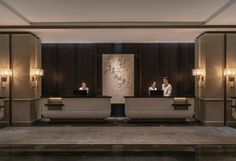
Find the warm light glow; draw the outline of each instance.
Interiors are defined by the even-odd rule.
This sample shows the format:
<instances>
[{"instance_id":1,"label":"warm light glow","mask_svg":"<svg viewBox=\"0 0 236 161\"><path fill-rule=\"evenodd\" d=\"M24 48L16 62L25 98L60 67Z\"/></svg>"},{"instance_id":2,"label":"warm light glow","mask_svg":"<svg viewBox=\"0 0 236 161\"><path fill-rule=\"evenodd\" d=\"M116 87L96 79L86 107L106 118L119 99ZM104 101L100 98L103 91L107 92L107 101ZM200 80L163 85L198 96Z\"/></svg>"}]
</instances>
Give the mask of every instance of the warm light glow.
<instances>
[{"instance_id":1,"label":"warm light glow","mask_svg":"<svg viewBox=\"0 0 236 161\"><path fill-rule=\"evenodd\" d=\"M197 69L193 69L192 71L192 75L195 76L204 76L205 74L205 70L201 68L202 69L199 68Z\"/></svg>"},{"instance_id":2,"label":"warm light glow","mask_svg":"<svg viewBox=\"0 0 236 161\"><path fill-rule=\"evenodd\" d=\"M42 69L32 69L32 76L43 76L44 74L44 70Z\"/></svg>"},{"instance_id":3,"label":"warm light glow","mask_svg":"<svg viewBox=\"0 0 236 161\"><path fill-rule=\"evenodd\" d=\"M6 68L2 68L1 70L0 68L0 76L3 77L11 76L12 75L12 71L11 70Z\"/></svg>"},{"instance_id":4,"label":"warm light glow","mask_svg":"<svg viewBox=\"0 0 236 161\"><path fill-rule=\"evenodd\" d=\"M235 77L236 75L236 68L228 68L224 70L224 76L226 76Z\"/></svg>"}]
</instances>

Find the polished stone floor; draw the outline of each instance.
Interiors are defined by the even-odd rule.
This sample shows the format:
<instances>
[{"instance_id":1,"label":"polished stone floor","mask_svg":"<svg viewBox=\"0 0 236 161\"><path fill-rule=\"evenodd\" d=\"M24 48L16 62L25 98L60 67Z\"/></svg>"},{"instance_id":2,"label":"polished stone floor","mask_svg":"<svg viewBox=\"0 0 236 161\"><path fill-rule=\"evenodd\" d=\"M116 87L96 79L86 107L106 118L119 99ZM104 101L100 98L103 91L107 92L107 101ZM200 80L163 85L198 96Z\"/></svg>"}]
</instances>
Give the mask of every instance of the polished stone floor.
<instances>
[{"instance_id":1,"label":"polished stone floor","mask_svg":"<svg viewBox=\"0 0 236 161\"><path fill-rule=\"evenodd\" d=\"M25 145L29 144L38 145L42 144L45 145L55 145L59 144L76 145L236 145L236 129L228 127L200 126L157 126L159 127L151 126L82 126L41 126L37 127L31 126L24 127L20 126L21 127L8 127L0 129L0 145Z\"/></svg>"},{"instance_id":2,"label":"polished stone floor","mask_svg":"<svg viewBox=\"0 0 236 161\"><path fill-rule=\"evenodd\" d=\"M0 156L0 161L112 161L161 161L235 161L236 157L234 156L200 156L202 157L196 156L177 156L179 155L173 156L86 156L70 155L66 156L56 155L33 155L27 156L18 155L14 156Z\"/></svg>"},{"instance_id":3,"label":"polished stone floor","mask_svg":"<svg viewBox=\"0 0 236 161\"><path fill-rule=\"evenodd\" d=\"M7 154L0 155L0 161L112 161L164 161L236 161L236 155L222 154L212 154L208 155L202 154L198 155L189 153L178 153L172 154L174 153L157 154L159 153L153 154L141 154L141 155L138 153L130 155L125 154L103 155L95 155L83 154L85 155L77 154L59 154L61 153L53 154L30 154L20 153L22 154L6 155Z\"/></svg>"},{"instance_id":4,"label":"polished stone floor","mask_svg":"<svg viewBox=\"0 0 236 161\"><path fill-rule=\"evenodd\" d=\"M0 161L80 161L148 161L232 161L236 161L236 129L229 127L201 126L73 126L67 125L65 126L17 126L1 128L0 131Z\"/></svg>"}]
</instances>

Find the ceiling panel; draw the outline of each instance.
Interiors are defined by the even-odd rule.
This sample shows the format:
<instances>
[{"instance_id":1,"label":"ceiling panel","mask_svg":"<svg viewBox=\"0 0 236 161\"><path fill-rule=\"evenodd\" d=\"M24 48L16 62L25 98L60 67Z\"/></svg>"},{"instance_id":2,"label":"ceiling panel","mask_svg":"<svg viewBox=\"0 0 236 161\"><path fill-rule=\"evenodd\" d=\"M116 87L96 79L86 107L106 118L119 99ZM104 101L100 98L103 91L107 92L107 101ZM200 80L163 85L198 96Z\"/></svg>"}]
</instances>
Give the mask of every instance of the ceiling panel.
<instances>
[{"instance_id":1,"label":"ceiling panel","mask_svg":"<svg viewBox=\"0 0 236 161\"><path fill-rule=\"evenodd\" d=\"M30 21L35 22L117 22L121 21L124 22L146 21L169 22L202 22L209 18L213 14L230 1L228 0L3 0L6 2L14 9ZM42 40L42 42L73 43L111 42L182 42L193 42L198 35L205 31L222 30L226 31L231 29L31 29L3 30L1 31L27 31L37 34ZM0 25L27 25L25 22L0 4ZM236 20L233 16L236 11L236 4L234 4L210 21L210 24L236 24Z\"/></svg>"},{"instance_id":2,"label":"ceiling panel","mask_svg":"<svg viewBox=\"0 0 236 161\"><path fill-rule=\"evenodd\" d=\"M199 33L198 31L188 30L182 30L154 29L144 30L146 29L100 29L98 30L85 29L81 30L59 30L35 31L36 34L41 38L43 42L58 42L62 43L75 42L83 43L100 42L117 42L115 43L122 42L166 42L192 42L194 41L194 37L196 37Z\"/></svg>"},{"instance_id":3,"label":"ceiling panel","mask_svg":"<svg viewBox=\"0 0 236 161\"><path fill-rule=\"evenodd\" d=\"M25 22L10 11L0 4L0 25L27 25L27 23Z\"/></svg>"},{"instance_id":4,"label":"ceiling panel","mask_svg":"<svg viewBox=\"0 0 236 161\"><path fill-rule=\"evenodd\" d=\"M41 38L42 42L47 43L83 43L106 42L112 42L116 43L120 42L129 43L133 43L144 42L148 43L155 42L194 42L195 38L206 30L204 29L65 29L67 30L59 29L32 29L30 30L17 30L20 31L26 31L31 32L35 34ZM11 30L4 30L7 31L13 31Z\"/></svg>"},{"instance_id":5,"label":"ceiling panel","mask_svg":"<svg viewBox=\"0 0 236 161\"><path fill-rule=\"evenodd\" d=\"M197 22L206 20L210 16L230 0L4 0L6 2L18 11L28 19L33 22L87 22L94 21L92 22L105 21L162 21L166 22L170 21L179 22Z\"/></svg>"},{"instance_id":6,"label":"ceiling panel","mask_svg":"<svg viewBox=\"0 0 236 161\"><path fill-rule=\"evenodd\" d=\"M20 29L19 32L24 31L31 32L37 35L41 39L43 43L104 43L108 42L119 43L121 42L126 43L137 43L142 42L142 43L165 42L194 42L197 36L206 31L236 31L236 29ZM9 30L0 30L1 31L16 31L8 29Z\"/></svg>"},{"instance_id":7,"label":"ceiling panel","mask_svg":"<svg viewBox=\"0 0 236 161\"><path fill-rule=\"evenodd\" d=\"M208 24L224 25L236 25L236 0L235 3L229 7L223 12L210 21Z\"/></svg>"}]
</instances>

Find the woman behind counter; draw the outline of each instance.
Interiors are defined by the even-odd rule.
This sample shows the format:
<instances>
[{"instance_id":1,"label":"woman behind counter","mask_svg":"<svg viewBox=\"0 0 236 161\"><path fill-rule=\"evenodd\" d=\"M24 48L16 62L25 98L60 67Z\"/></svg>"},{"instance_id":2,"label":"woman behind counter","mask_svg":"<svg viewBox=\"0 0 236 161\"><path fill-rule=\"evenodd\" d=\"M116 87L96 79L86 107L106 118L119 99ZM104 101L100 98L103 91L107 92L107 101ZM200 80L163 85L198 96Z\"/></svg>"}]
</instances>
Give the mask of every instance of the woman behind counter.
<instances>
[{"instance_id":1,"label":"woman behind counter","mask_svg":"<svg viewBox=\"0 0 236 161\"><path fill-rule=\"evenodd\" d=\"M88 95L89 92L89 89L84 81L83 83L82 81L81 88L80 86L79 90L86 90Z\"/></svg>"},{"instance_id":2,"label":"woman behind counter","mask_svg":"<svg viewBox=\"0 0 236 161\"><path fill-rule=\"evenodd\" d=\"M157 90L156 86L156 82L154 80L151 84L151 85L148 89L149 97L150 95L150 91L155 90Z\"/></svg>"}]
</instances>

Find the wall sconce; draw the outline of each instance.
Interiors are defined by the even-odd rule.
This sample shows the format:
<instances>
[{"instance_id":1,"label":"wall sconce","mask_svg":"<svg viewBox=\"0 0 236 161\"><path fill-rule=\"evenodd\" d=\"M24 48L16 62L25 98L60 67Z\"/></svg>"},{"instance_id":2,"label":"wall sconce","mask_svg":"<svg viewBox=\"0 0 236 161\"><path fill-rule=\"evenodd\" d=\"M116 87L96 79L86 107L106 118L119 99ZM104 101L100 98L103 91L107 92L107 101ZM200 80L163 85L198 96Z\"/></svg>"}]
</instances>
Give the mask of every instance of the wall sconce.
<instances>
[{"instance_id":1,"label":"wall sconce","mask_svg":"<svg viewBox=\"0 0 236 161\"><path fill-rule=\"evenodd\" d=\"M43 76L44 74L44 70L43 69L39 69L35 68L36 69L32 69L31 72L33 85L34 88L37 84L38 78Z\"/></svg>"},{"instance_id":2,"label":"wall sconce","mask_svg":"<svg viewBox=\"0 0 236 161\"><path fill-rule=\"evenodd\" d=\"M12 73L11 69L6 68L2 68L1 70L0 68L0 78L1 90L5 90L5 86L2 84L5 83L8 81L8 76L9 78L12 74Z\"/></svg>"},{"instance_id":3,"label":"wall sconce","mask_svg":"<svg viewBox=\"0 0 236 161\"><path fill-rule=\"evenodd\" d=\"M198 78L199 78L200 81L204 81L205 71L203 68L196 68L198 69L193 69L192 71L192 75Z\"/></svg>"},{"instance_id":4,"label":"wall sconce","mask_svg":"<svg viewBox=\"0 0 236 161\"><path fill-rule=\"evenodd\" d=\"M228 69L224 69L224 76L228 77L228 78L230 82L234 82L236 74L236 68L226 68Z\"/></svg>"},{"instance_id":5,"label":"wall sconce","mask_svg":"<svg viewBox=\"0 0 236 161\"><path fill-rule=\"evenodd\" d=\"M195 78L199 81L198 83L198 87L203 87L202 83L204 80L205 73L205 69L201 68L196 68L198 69L193 69L192 71L192 75L196 77Z\"/></svg>"},{"instance_id":6,"label":"wall sconce","mask_svg":"<svg viewBox=\"0 0 236 161\"><path fill-rule=\"evenodd\" d=\"M229 79L231 89L235 88L234 87L234 83L236 75L236 68L226 68L228 69L224 69L224 76L228 77L228 81Z\"/></svg>"}]
</instances>

